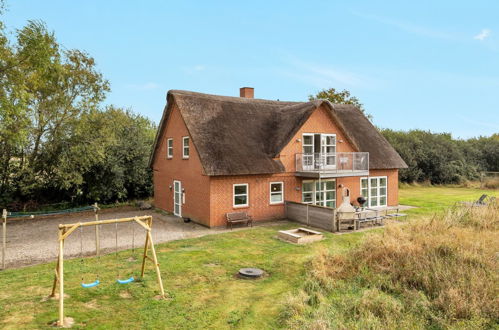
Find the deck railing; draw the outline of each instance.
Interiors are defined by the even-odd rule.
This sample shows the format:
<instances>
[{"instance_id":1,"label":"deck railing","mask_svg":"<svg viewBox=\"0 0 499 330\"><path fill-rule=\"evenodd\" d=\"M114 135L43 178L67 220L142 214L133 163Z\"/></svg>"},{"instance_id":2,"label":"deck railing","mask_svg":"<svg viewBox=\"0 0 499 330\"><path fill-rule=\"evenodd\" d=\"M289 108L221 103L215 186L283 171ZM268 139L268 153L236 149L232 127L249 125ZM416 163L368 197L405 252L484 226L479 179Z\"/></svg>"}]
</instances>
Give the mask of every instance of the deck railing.
<instances>
[{"instance_id":1,"label":"deck railing","mask_svg":"<svg viewBox=\"0 0 499 330\"><path fill-rule=\"evenodd\" d=\"M335 153L300 153L296 154L296 172L320 172L335 173L356 172L369 171L369 152L337 152Z\"/></svg>"}]
</instances>

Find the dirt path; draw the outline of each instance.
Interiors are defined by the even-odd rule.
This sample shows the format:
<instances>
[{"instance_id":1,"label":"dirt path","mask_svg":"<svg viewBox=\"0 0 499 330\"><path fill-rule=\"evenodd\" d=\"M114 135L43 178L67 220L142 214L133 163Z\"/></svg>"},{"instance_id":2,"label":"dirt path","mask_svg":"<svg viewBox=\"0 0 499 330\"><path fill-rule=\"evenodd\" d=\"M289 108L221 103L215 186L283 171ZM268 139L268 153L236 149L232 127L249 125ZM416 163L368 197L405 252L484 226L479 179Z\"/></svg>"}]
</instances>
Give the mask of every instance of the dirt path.
<instances>
[{"instance_id":1,"label":"dirt path","mask_svg":"<svg viewBox=\"0 0 499 330\"><path fill-rule=\"evenodd\" d=\"M93 213L85 213L53 217L44 219L8 220L7 232L6 268L13 268L56 260L58 252L58 225L70 223L91 221L95 220ZM184 223L181 218L163 214L151 210L147 211L133 210L119 210L102 213L99 217L100 220L130 217L144 215L153 215L153 229L152 233L155 244L168 241L186 238L196 237L223 232L223 228L210 229L194 223ZM81 232L77 230L65 242L65 258L79 257L81 253L80 248L80 234L83 238L83 255L90 255L95 254L95 227L84 227ZM135 247L141 248L144 244L145 234L143 229L136 223L119 223L118 228L118 249L120 250L132 248L132 238L135 237ZM115 242L116 228L114 223L107 225L101 225L100 232L100 244L102 253L114 252L116 248Z\"/></svg>"}]
</instances>

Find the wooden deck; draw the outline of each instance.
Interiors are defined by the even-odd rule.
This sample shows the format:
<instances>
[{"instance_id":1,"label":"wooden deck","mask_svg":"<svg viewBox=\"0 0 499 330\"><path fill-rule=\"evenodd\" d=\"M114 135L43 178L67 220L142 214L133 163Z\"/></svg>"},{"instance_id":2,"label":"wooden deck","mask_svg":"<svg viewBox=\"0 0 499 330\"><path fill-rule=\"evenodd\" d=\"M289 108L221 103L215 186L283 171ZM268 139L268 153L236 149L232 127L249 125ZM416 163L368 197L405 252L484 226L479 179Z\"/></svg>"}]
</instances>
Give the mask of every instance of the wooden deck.
<instances>
[{"instance_id":1,"label":"wooden deck","mask_svg":"<svg viewBox=\"0 0 499 330\"><path fill-rule=\"evenodd\" d=\"M407 217L407 213L402 213L401 211L408 208L403 206L389 207L385 207L373 209L366 208L347 214L343 214L332 208L327 207L290 201L285 201L285 208L286 216L288 220L295 221L308 226L323 229L332 232L338 232L348 230L358 230L368 226L380 226L384 225L386 219L394 219Z\"/></svg>"}]
</instances>

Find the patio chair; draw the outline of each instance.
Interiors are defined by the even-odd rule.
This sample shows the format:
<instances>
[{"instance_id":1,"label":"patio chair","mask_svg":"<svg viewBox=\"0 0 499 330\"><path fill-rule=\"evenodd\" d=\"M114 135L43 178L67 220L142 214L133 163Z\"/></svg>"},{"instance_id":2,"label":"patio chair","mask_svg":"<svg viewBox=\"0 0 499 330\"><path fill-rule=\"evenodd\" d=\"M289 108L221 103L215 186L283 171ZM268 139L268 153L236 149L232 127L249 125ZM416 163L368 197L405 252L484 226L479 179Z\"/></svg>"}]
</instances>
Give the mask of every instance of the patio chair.
<instances>
[{"instance_id":1,"label":"patio chair","mask_svg":"<svg viewBox=\"0 0 499 330\"><path fill-rule=\"evenodd\" d=\"M487 205L487 199L488 195L486 194L482 194L478 200L474 201L462 201L458 203L464 205L469 206L478 206Z\"/></svg>"},{"instance_id":2,"label":"patio chair","mask_svg":"<svg viewBox=\"0 0 499 330\"><path fill-rule=\"evenodd\" d=\"M484 194L475 202L474 203L474 204L479 205L484 205L486 202L488 196L485 194Z\"/></svg>"}]
</instances>

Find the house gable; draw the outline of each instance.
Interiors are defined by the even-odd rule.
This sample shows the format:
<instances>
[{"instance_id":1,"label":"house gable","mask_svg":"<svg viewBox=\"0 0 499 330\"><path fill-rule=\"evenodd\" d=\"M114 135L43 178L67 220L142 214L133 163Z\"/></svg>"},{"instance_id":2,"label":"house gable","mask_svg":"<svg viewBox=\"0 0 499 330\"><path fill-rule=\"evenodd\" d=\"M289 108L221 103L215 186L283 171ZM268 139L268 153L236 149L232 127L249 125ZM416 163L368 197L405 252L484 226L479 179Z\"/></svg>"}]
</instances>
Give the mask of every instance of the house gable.
<instances>
[{"instance_id":1,"label":"house gable","mask_svg":"<svg viewBox=\"0 0 499 330\"><path fill-rule=\"evenodd\" d=\"M350 140L336 120L331 114L330 109L324 104L322 104L315 109L301 126L296 130L294 134L285 146L281 150L278 157L283 164L287 172L294 172L296 162L295 155L304 152L302 151L303 133L315 133L336 134L336 152L358 152L357 148Z\"/></svg>"},{"instance_id":2,"label":"house gable","mask_svg":"<svg viewBox=\"0 0 499 330\"><path fill-rule=\"evenodd\" d=\"M159 164L164 164L168 165L169 161L173 165L177 165L177 160L185 160L178 165L191 167L192 165L201 174L205 175L204 169L201 162L194 142L186 124L178 107L174 103L169 105L164 119L163 128L158 139L152 162L152 166L153 170L158 170L158 159L165 159L169 160L165 163L161 161ZM189 145L190 153L189 160L193 160L187 163L187 159L182 159L182 137L189 137L190 141ZM167 159L167 141L169 138L173 138L173 159Z\"/></svg>"}]
</instances>

